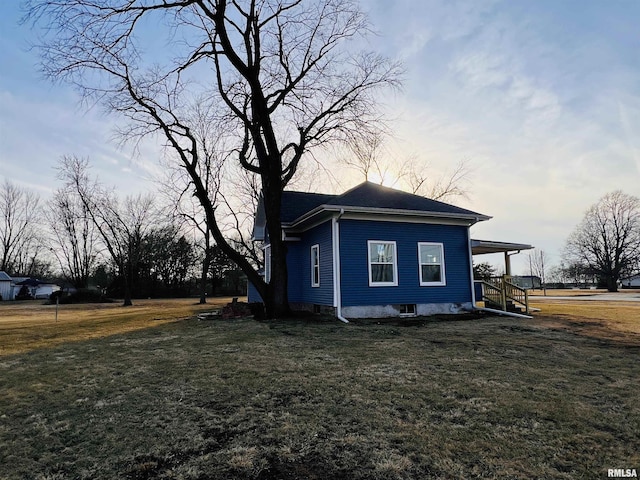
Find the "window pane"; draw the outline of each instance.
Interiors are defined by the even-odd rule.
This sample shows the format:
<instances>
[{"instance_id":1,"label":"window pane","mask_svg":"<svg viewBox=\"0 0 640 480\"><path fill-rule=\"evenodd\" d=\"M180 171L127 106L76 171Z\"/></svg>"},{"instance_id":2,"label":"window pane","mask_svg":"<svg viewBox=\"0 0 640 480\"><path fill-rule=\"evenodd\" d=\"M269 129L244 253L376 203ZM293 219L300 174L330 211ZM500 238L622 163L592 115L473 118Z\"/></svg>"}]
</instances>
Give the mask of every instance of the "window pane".
<instances>
[{"instance_id":1,"label":"window pane","mask_svg":"<svg viewBox=\"0 0 640 480\"><path fill-rule=\"evenodd\" d=\"M370 243L370 254L371 262L382 263L393 263L394 253L394 245L389 243Z\"/></svg>"},{"instance_id":2,"label":"window pane","mask_svg":"<svg viewBox=\"0 0 640 480\"><path fill-rule=\"evenodd\" d=\"M393 269L393 265L383 264L385 265L375 264L371 266L371 272L372 282L388 282L390 283L394 281Z\"/></svg>"},{"instance_id":3,"label":"window pane","mask_svg":"<svg viewBox=\"0 0 640 480\"><path fill-rule=\"evenodd\" d=\"M422 264L426 264L441 263L442 255L442 251L440 245L420 245L420 260Z\"/></svg>"},{"instance_id":4,"label":"window pane","mask_svg":"<svg viewBox=\"0 0 640 480\"><path fill-rule=\"evenodd\" d=\"M312 286L319 286L320 281L319 258L319 245L315 245L311 247L312 275Z\"/></svg>"},{"instance_id":5,"label":"window pane","mask_svg":"<svg viewBox=\"0 0 640 480\"><path fill-rule=\"evenodd\" d=\"M421 265L422 275L422 282L441 282L441 269L440 265Z\"/></svg>"}]
</instances>

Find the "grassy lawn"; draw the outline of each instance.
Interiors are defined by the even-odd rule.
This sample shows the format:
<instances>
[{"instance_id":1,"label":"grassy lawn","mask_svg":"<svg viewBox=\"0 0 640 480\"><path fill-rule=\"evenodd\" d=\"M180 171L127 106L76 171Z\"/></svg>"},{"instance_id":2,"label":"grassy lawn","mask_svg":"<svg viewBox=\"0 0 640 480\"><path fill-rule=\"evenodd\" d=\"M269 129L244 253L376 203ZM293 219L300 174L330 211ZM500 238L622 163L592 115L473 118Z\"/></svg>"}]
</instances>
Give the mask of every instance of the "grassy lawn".
<instances>
[{"instance_id":1,"label":"grassy lawn","mask_svg":"<svg viewBox=\"0 0 640 480\"><path fill-rule=\"evenodd\" d=\"M191 318L148 328L35 349L24 353L0 356L0 479L14 479L382 479L451 478L544 479L607 478L608 468L640 468L640 394L640 341L631 333L624 341L584 334L541 316L532 321L494 317L350 323L309 321L261 323L252 320L200 321ZM0 329L0 345L7 342Z\"/></svg>"},{"instance_id":2,"label":"grassy lawn","mask_svg":"<svg viewBox=\"0 0 640 480\"><path fill-rule=\"evenodd\" d=\"M37 348L54 346L74 341L100 337L142 329L190 317L199 311L215 309L228 303L231 298L210 298L207 305L198 305L197 300L191 299L135 300L133 306L122 308L121 303L62 305L44 305L42 301L14 302L0 302L0 356L27 351Z\"/></svg>"},{"instance_id":3,"label":"grassy lawn","mask_svg":"<svg viewBox=\"0 0 640 480\"><path fill-rule=\"evenodd\" d=\"M547 297L541 297L541 291L537 290L534 295L530 296L530 306L541 309L539 316L547 317L549 321L556 319L564 322L573 330L581 333L599 337L615 338L624 341L628 340L630 336L636 338L640 338L640 302L599 300L579 301L579 297L584 296L598 298L599 294L608 294L605 290L592 291L588 290L549 290ZM636 294L640 297L640 291L634 290L626 290L622 294ZM576 297L576 300L565 299L567 297Z\"/></svg>"}]
</instances>

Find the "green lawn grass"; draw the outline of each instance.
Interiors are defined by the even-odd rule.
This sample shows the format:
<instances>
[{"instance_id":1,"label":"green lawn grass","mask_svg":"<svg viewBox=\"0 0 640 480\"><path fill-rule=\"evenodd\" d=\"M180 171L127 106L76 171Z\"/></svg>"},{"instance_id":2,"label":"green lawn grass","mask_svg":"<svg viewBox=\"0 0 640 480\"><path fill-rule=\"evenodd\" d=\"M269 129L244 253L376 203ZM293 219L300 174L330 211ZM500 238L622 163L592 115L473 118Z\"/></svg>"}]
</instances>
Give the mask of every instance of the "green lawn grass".
<instances>
[{"instance_id":1,"label":"green lawn grass","mask_svg":"<svg viewBox=\"0 0 640 480\"><path fill-rule=\"evenodd\" d=\"M185 320L139 331L73 343L0 358L0 478L51 480L74 479L467 479L471 478L546 479L607 478L608 468L640 468L640 396L638 391L640 345L593 338L513 318L446 318L397 323L296 321L261 323L252 320L210 321Z\"/></svg>"}]
</instances>

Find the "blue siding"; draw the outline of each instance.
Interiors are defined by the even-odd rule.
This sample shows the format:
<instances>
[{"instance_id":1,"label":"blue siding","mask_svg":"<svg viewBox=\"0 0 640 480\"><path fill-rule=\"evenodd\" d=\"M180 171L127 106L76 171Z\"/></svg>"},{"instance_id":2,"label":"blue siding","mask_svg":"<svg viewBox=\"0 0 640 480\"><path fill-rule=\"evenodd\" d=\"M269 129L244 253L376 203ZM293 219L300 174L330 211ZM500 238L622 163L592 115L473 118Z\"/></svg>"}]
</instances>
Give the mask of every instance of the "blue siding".
<instances>
[{"instance_id":1,"label":"blue siding","mask_svg":"<svg viewBox=\"0 0 640 480\"><path fill-rule=\"evenodd\" d=\"M247 299L248 303L263 303L262 297L260 295L251 281L247 281Z\"/></svg>"},{"instance_id":2,"label":"blue siding","mask_svg":"<svg viewBox=\"0 0 640 480\"><path fill-rule=\"evenodd\" d=\"M340 220L341 282L342 306L351 306L436 303L462 303L471 301L471 284L467 227L461 226L376 221ZM368 276L367 240L397 241L398 286L388 287L370 287ZM446 286L420 286L419 275L418 242L437 242L444 244Z\"/></svg>"},{"instance_id":3,"label":"blue siding","mask_svg":"<svg viewBox=\"0 0 640 480\"><path fill-rule=\"evenodd\" d=\"M333 254L331 220L300 234L301 241L292 242L288 243L287 264L288 264L289 280L288 286L289 300L293 302L308 303L329 306L333 306ZM311 266L311 246L319 244L320 258L320 287L312 287Z\"/></svg>"},{"instance_id":4,"label":"blue siding","mask_svg":"<svg viewBox=\"0 0 640 480\"><path fill-rule=\"evenodd\" d=\"M291 242L287 244L287 260L288 282L288 296L290 302L302 302L302 283L306 277L304 275L303 268L303 253L300 247L300 242Z\"/></svg>"},{"instance_id":5,"label":"blue siding","mask_svg":"<svg viewBox=\"0 0 640 480\"><path fill-rule=\"evenodd\" d=\"M330 220L299 235L301 241L292 241L287 243L288 293L290 302L299 303L306 303L333 306L333 255L331 222ZM311 287L311 245L319 245L320 255L320 287ZM248 281L248 302L262 302L262 299L252 283Z\"/></svg>"}]
</instances>

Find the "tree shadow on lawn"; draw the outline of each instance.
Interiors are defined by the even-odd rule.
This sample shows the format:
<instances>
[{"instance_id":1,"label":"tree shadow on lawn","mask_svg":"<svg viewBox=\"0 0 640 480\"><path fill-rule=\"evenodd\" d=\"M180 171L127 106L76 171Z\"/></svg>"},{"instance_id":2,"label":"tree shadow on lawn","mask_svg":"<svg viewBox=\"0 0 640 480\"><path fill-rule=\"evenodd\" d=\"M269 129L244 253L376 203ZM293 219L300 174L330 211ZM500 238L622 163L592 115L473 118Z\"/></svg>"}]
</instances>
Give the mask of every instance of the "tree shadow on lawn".
<instances>
[{"instance_id":1,"label":"tree shadow on lawn","mask_svg":"<svg viewBox=\"0 0 640 480\"><path fill-rule=\"evenodd\" d=\"M0 364L0 459L0 478L85 479L103 478L201 480L222 478L256 480L332 479L497 478L590 478L606 476L606 469L640 462L635 445L640 417L637 383L640 371L636 348L563 330L545 319L524 320L507 317L436 317L345 323L309 318L294 321L258 322L247 319L203 322L192 320L167 324L150 329L3 358Z\"/></svg>"}]
</instances>

